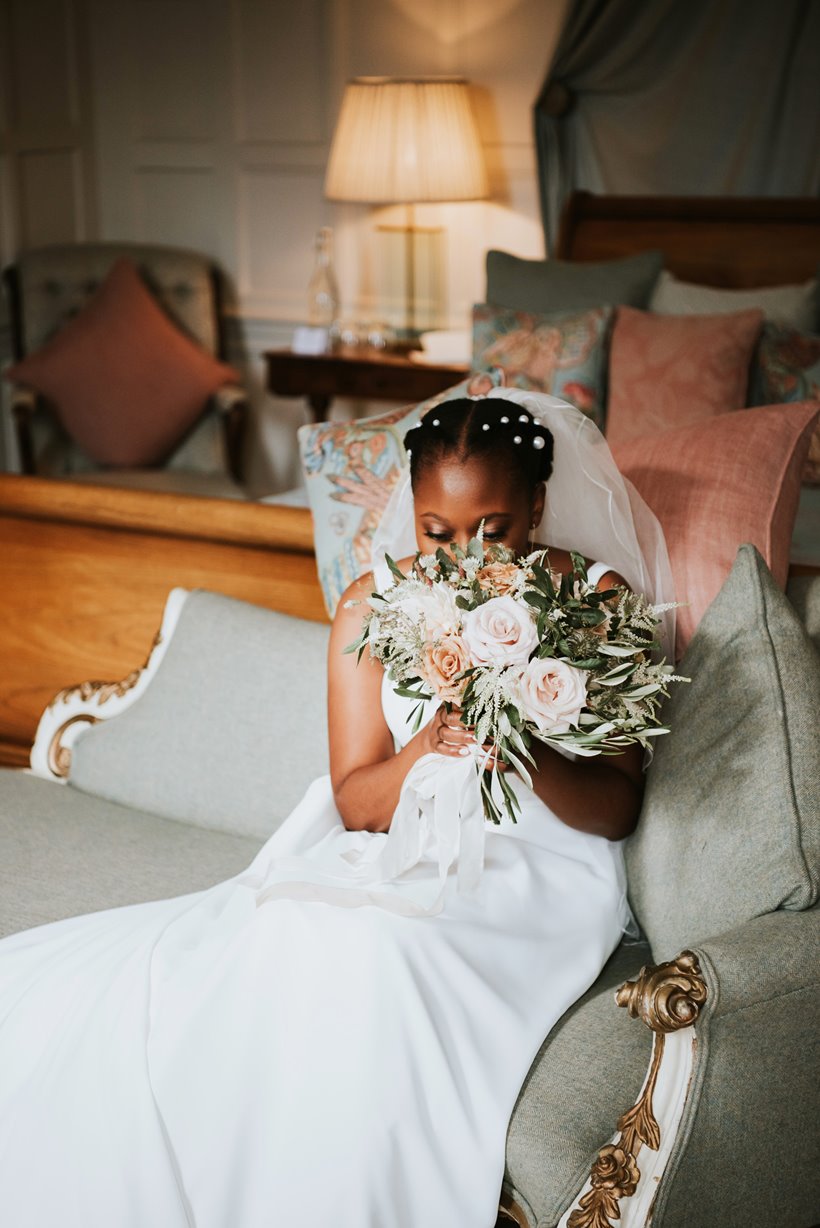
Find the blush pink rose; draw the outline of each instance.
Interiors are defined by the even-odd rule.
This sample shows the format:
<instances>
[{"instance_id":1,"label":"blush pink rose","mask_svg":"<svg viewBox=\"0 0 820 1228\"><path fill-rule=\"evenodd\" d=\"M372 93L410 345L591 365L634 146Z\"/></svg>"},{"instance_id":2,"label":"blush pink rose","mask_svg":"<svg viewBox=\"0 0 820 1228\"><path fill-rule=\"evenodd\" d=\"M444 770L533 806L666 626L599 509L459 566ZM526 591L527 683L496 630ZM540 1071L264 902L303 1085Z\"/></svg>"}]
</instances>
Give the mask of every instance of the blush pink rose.
<instances>
[{"instance_id":1,"label":"blush pink rose","mask_svg":"<svg viewBox=\"0 0 820 1228\"><path fill-rule=\"evenodd\" d=\"M541 732L558 733L566 732L572 725L576 725L586 699L586 672L561 661L552 658L532 659L523 672L518 683L518 701L523 716L534 723Z\"/></svg>"},{"instance_id":2,"label":"blush pink rose","mask_svg":"<svg viewBox=\"0 0 820 1228\"><path fill-rule=\"evenodd\" d=\"M521 605L508 595L490 599L475 609L464 614L462 635L474 664L480 666L493 666L524 665L538 642L534 621L527 608Z\"/></svg>"},{"instance_id":3,"label":"blush pink rose","mask_svg":"<svg viewBox=\"0 0 820 1228\"><path fill-rule=\"evenodd\" d=\"M492 562L486 565L478 571L477 578L480 588L485 590L494 588L499 595L505 595L513 587L519 574L519 567L513 563Z\"/></svg>"},{"instance_id":4,"label":"blush pink rose","mask_svg":"<svg viewBox=\"0 0 820 1228\"><path fill-rule=\"evenodd\" d=\"M454 634L445 634L436 642L425 645L423 656L423 674L425 679L439 698L447 702L458 702L461 698L466 680L457 680L457 676L470 666L469 655L462 638Z\"/></svg>"}]
</instances>

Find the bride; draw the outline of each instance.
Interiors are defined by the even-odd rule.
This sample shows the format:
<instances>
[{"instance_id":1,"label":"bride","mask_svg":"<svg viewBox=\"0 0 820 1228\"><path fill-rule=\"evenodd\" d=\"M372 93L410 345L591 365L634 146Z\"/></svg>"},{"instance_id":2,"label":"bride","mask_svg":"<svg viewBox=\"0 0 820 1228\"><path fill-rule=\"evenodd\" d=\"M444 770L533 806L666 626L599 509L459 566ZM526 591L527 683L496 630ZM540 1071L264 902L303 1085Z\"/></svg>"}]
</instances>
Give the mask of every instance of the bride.
<instances>
[{"instance_id":1,"label":"bride","mask_svg":"<svg viewBox=\"0 0 820 1228\"><path fill-rule=\"evenodd\" d=\"M386 582L383 558L466 543L483 520L485 538L524 553L533 540L549 542L551 566L568 570L570 547L587 555L594 583L626 582L658 601L668 597L668 565L658 523L618 472L597 429L573 408L552 398L499 389L487 397L443 402L408 437L412 471L391 496L374 544L374 571L351 586L334 620L329 651L330 778L319 778L243 874L200 893L66 919L0 941L0 1223L15 1228L275 1228L493 1228L503 1174L506 1130L518 1091L547 1032L595 979L629 923L620 845L637 821L642 791L640 751L580 761L539 744L532 791L510 773L522 810L517 824L482 824L483 868L476 890L460 890L458 840L450 847L424 798L446 805L454 774L473 770L470 731L430 701L420 732L409 734L408 708L373 662L342 654L362 624L362 598Z\"/></svg>"}]
</instances>

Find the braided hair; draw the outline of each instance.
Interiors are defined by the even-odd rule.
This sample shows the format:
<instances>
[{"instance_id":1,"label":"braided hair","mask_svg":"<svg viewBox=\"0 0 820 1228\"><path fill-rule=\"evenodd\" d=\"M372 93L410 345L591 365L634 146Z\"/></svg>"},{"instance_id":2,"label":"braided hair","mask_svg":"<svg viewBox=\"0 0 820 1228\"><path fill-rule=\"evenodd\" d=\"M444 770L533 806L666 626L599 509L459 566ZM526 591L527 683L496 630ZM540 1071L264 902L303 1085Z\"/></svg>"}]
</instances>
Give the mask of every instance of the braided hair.
<instances>
[{"instance_id":1,"label":"braided hair","mask_svg":"<svg viewBox=\"0 0 820 1228\"><path fill-rule=\"evenodd\" d=\"M418 424L407 432L404 442L409 455L411 482L415 486L419 475L431 465L449 457L461 462L477 457L489 457L519 477L527 490L534 491L538 484L549 480L553 464L553 437L550 431L538 423L528 411L514 402L498 397L466 397L449 400L428 411Z\"/></svg>"}]
</instances>

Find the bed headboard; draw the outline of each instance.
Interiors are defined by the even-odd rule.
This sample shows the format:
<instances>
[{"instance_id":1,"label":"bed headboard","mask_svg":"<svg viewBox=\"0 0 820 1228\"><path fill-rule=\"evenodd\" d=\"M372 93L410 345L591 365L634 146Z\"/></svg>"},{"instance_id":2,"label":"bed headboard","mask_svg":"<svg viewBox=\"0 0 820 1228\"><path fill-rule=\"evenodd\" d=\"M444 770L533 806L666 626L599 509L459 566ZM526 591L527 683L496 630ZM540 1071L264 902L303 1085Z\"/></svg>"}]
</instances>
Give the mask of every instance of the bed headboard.
<instances>
[{"instance_id":1,"label":"bed headboard","mask_svg":"<svg viewBox=\"0 0 820 1228\"><path fill-rule=\"evenodd\" d=\"M665 267L684 280L727 288L738 288L797 283L816 276L820 262L820 199L603 196L579 191L571 196L565 208L555 255L566 260L607 260L658 248L665 254Z\"/></svg>"}]
</instances>

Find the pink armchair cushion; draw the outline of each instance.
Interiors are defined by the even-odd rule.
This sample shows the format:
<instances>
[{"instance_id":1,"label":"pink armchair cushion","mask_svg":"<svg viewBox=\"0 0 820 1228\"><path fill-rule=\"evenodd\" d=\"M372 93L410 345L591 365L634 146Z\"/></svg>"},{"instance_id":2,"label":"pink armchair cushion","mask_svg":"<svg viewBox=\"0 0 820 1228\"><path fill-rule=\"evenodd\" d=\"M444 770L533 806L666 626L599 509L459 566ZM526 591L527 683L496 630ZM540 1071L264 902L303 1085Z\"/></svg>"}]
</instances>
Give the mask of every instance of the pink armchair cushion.
<instances>
[{"instance_id":1,"label":"pink armchair cushion","mask_svg":"<svg viewBox=\"0 0 820 1228\"><path fill-rule=\"evenodd\" d=\"M790 542L799 498L801 473L820 409L820 401L807 401L724 414L702 422L613 446L616 462L658 517L666 536L677 599L688 604L677 610L676 656L682 656L708 605L712 602L730 571L739 545L750 541L761 552L777 583L784 587L788 571Z\"/></svg>"},{"instance_id":2,"label":"pink armchair cushion","mask_svg":"<svg viewBox=\"0 0 820 1228\"><path fill-rule=\"evenodd\" d=\"M639 437L698 422L745 406L750 363L764 317L759 309L705 316L658 316L621 306L618 310L612 338L609 373L609 396L606 434L610 444L620 444Z\"/></svg>"},{"instance_id":3,"label":"pink armchair cushion","mask_svg":"<svg viewBox=\"0 0 820 1228\"><path fill-rule=\"evenodd\" d=\"M223 385L240 380L234 368L220 362L183 334L168 318L145 287L133 262L123 257L113 265L103 283L85 307L40 349L6 370L5 378L33 389L51 402L68 433L100 466L135 467L160 464L202 412L210 395Z\"/></svg>"}]
</instances>

